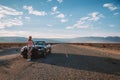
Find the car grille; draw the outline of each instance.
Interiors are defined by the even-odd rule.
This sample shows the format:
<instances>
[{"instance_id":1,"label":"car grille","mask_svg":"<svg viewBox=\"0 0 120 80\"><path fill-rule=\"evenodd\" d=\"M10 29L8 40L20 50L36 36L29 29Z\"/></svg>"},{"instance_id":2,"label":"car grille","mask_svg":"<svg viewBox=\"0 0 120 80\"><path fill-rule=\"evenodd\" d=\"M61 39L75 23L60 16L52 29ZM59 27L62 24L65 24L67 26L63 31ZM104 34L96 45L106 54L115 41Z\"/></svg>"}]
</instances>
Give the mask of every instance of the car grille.
<instances>
[{"instance_id":1,"label":"car grille","mask_svg":"<svg viewBox=\"0 0 120 80\"><path fill-rule=\"evenodd\" d=\"M37 49L41 49L43 47L37 47Z\"/></svg>"}]
</instances>

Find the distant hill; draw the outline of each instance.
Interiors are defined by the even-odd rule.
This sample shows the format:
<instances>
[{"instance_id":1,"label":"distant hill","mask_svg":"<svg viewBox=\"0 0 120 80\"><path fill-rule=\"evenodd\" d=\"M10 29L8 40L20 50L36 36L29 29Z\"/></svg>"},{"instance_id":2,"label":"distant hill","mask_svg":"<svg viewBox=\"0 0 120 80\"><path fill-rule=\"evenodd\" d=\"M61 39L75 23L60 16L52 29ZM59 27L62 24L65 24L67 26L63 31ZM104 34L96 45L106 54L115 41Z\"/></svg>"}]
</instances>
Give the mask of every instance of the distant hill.
<instances>
[{"instance_id":1,"label":"distant hill","mask_svg":"<svg viewBox=\"0 0 120 80\"><path fill-rule=\"evenodd\" d=\"M70 38L33 38L34 41L39 40L49 42L62 43L67 43L65 42L70 43L75 42L80 43L78 42L83 43L120 43L120 37L116 37L118 36L114 37L84 37ZM0 42L26 42L27 40L27 38L23 37L0 37Z\"/></svg>"},{"instance_id":2,"label":"distant hill","mask_svg":"<svg viewBox=\"0 0 120 80\"><path fill-rule=\"evenodd\" d=\"M74 38L70 41L73 42L81 42L90 43L88 42L93 43L120 43L120 37L77 37L79 38Z\"/></svg>"},{"instance_id":3,"label":"distant hill","mask_svg":"<svg viewBox=\"0 0 120 80\"><path fill-rule=\"evenodd\" d=\"M27 38L23 37L0 37L0 42L24 42L28 39Z\"/></svg>"}]
</instances>

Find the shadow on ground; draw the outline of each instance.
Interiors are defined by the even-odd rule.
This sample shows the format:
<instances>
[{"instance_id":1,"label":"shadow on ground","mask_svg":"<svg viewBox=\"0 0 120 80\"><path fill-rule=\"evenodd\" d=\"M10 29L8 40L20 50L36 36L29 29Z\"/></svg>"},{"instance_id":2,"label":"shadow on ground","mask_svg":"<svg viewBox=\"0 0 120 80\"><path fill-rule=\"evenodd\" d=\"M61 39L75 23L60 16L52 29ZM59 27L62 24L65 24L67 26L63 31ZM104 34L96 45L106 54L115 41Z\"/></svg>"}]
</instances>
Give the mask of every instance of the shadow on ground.
<instances>
[{"instance_id":1,"label":"shadow on ground","mask_svg":"<svg viewBox=\"0 0 120 80\"><path fill-rule=\"evenodd\" d=\"M58 66L70 68L81 70L91 71L96 72L102 73L111 74L115 75L120 76L120 60L110 58L106 57L91 56L87 55L82 55L68 54L68 56L64 55L66 54L60 53L53 53L49 55L46 55L48 56L44 59L40 59L32 60L35 62L48 64Z\"/></svg>"}]
</instances>

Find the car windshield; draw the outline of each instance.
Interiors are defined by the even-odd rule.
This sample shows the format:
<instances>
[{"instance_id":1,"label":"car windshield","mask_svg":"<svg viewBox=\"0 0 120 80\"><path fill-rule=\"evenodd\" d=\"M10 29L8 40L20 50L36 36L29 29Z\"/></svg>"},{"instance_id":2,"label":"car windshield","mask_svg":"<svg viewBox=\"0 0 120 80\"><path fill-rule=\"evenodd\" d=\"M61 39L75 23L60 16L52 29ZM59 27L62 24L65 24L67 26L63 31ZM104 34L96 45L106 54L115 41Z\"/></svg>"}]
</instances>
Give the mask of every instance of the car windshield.
<instances>
[{"instance_id":1,"label":"car windshield","mask_svg":"<svg viewBox=\"0 0 120 80\"><path fill-rule=\"evenodd\" d=\"M45 42L43 41L35 41L34 44L37 45L45 45Z\"/></svg>"}]
</instances>

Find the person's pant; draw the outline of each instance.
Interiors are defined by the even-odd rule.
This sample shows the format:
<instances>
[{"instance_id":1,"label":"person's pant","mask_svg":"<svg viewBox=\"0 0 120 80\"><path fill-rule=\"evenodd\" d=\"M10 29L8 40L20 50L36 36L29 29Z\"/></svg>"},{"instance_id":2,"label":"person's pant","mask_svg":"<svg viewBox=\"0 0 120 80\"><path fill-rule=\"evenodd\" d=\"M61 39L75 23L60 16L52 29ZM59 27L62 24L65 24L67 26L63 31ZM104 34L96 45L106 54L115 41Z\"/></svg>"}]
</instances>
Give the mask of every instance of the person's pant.
<instances>
[{"instance_id":1,"label":"person's pant","mask_svg":"<svg viewBox=\"0 0 120 80\"><path fill-rule=\"evenodd\" d=\"M28 54L27 52L28 58L31 58L32 52L31 54L32 48L33 47L28 47Z\"/></svg>"}]
</instances>

